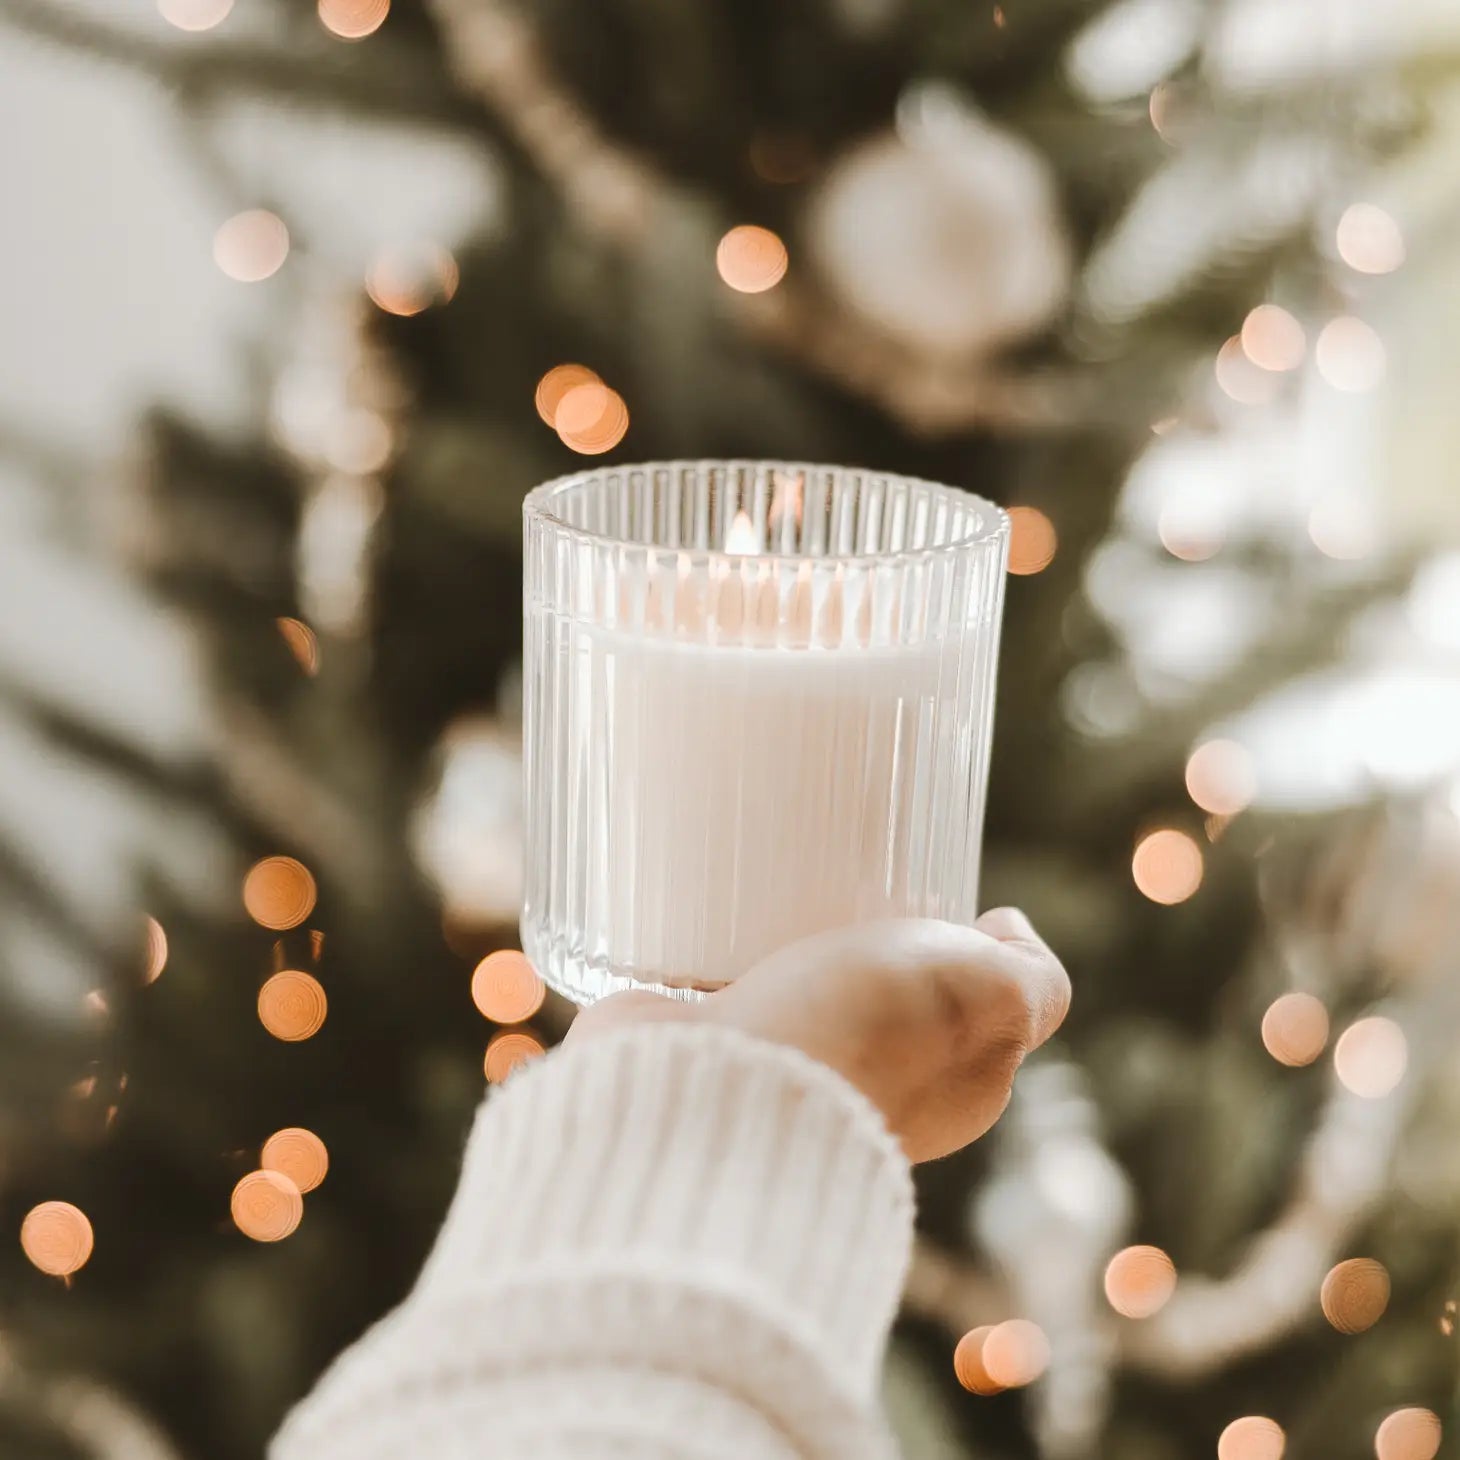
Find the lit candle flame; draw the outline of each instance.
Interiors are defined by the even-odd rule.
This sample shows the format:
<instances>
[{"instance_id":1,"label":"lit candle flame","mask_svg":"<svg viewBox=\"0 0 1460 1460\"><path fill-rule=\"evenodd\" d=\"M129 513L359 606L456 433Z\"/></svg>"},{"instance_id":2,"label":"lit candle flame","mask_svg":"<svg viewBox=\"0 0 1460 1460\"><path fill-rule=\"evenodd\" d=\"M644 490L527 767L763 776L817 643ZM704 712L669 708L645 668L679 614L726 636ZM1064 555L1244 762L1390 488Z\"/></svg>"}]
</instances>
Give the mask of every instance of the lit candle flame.
<instances>
[{"instance_id":1,"label":"lit candle flame","mask_svg":"<svg viewBox=\"0 0 1460 1460\"><path fill-rule=\"evenodd\" d=\"M737 512L726 539L724 550L727 555L749 556L757 554L760 550L759 538L751 519L742 508Z\"/></svg>"}]
</instances>

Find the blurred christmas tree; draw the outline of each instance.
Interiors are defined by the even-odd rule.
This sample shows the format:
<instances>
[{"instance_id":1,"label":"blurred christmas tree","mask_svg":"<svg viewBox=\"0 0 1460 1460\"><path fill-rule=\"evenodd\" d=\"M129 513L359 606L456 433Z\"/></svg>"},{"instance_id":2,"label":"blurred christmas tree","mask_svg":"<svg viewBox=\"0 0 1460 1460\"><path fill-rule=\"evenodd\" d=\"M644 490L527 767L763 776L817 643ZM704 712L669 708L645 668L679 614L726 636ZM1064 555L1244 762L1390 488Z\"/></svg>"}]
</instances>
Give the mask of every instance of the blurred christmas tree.
<instances>
[{"instance_id":1,"label":"blurred christmas tree","mask_svg":"<svg viewBox=\"0 0 1460 1460\"><path fill-rule=\"evenodd\" d=\"M1426 114L1446 77L1444 8L1414 2L1387 19L1338 0L1118 0L1112 5L886 0L668 5L642 0L336 0L229 17L230 0L160 0L186 46L35 0L4 0L7 22L162 77L176 89L191 146L231 200L214 253L261 301L254 435L228 441L159 414L92 523L48 502L12 603L45 589L67 615L5 655L0 743L15 780L0 809L0 1208L6 1233L49 1199L85 1213L96 1250L66 1286L0 1247L0 1454L250 1457L331 1354L402 1295L436 1229L480 1082L485 1030L467 992L474 960L512 937L517 812L512 680L519 636L519 499L606 440L618 460L744 454L860 463L963 484L1016 510L984 900L1021 902L1067 957L1078 993L1067 1037L1029 1072L999 1136L921 1174L925 1232L888 1383L909 1455L1204 1456L1237 1416L1272 1415L1301 1455L1365 1455L1390 1408L1453 1406L1457 1194L1453 910L1460 901L1455 815L1379 765L1353 806L1296 816L1253 801L1253 755L1220 727L1365 641L1427 554L1437 519L1414 486L1375 524L1362 450L1394 429L1369 406L1386 358L1372 316L1406 244L1382 209L1346 207L1378 167L1418 169L1454 132ZM334 156L395 148L449 199L437 234L394 237L360 261L330 238ZM272 1132L298 1126L322 1138L330 1167L288 1240L255 1244L230 1219L230 1194ZM1002 1398L963 1395L950 1356L963 1330L1017 1316L1040 1324L1053 1350L1042 1382ZM537 382L561 362L581 362L623 395L630 424L539 420ZM73 1267L89 1239L67 1211L28 1245L54 1268ZM31 450L30 474L59 493L74 464ZM1263 1434L1235 1432L1224 1455L1266 1456ZM535 1022L546 1041L569 1015L553 1002ZM296 157L277 128L314 127Z\"/></svg>"}]
</instances>

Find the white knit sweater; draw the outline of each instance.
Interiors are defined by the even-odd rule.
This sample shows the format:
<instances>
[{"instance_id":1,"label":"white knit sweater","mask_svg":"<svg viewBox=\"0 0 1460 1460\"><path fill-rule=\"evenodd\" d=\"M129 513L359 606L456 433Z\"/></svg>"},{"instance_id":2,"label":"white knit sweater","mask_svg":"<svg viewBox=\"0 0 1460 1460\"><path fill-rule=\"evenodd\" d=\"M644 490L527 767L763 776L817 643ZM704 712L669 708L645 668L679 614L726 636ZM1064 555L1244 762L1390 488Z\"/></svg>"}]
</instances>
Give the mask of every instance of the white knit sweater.
<instances>
[{"instance_id":1,"label":"white knit sweater","mask_svg":"<svg viewBox=\"0 0 1460 1460\"><path fill-rule=\"evenodd\" d=\"M461 1185L413 1295L340 1357L275 1437L272 1460L496 1460L500 1457L672 1460L855 1460L892 1455L892 1445L875 1409L876 1381L909 1255L913 1205L908 1165L875 1109L840 1077L797 1052L713 1026L654 1024L561 1049L521 1071L483 1105L468 1142Z\"/></svg>"}]
</instances>

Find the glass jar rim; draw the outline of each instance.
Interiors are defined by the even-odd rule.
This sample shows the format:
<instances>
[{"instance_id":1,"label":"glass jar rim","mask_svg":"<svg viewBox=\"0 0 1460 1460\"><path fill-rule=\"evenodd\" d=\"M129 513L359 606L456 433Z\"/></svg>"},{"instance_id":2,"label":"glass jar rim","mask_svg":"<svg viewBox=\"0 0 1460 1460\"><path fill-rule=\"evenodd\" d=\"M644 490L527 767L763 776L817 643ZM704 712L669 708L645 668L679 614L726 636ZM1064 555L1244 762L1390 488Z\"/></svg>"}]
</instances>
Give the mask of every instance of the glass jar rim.
<instances>
[{"instance_id":1,"label":"glass jar rim","mask_svg":"<svg viewBox=\"0 0 1460 1460\"><path fill-rule=\"evenodd\" d=\"M545 481L528 492L523 500L523 517L546 523L554 533L587 546L630 548L682 557L693 565L756 562L779 564L796 564L812 562L870 566L926 561L995 547L1009 536L1010 520L1006 510L975 493L947 484L878 469L776 459L738 458L680 459L625 463L586 468ZM610 474L707 468L729 470L750 468L792 473L829 472L875 478L906 488L920 488L953 501L972 516L970 528L944 542L882 551L829 554L817 559L803 553L760 551L750 554L733 553L721 548L657 544L571 524L552 509L555 501L570 489L589 486Z\"/></svg>"}]
</instances>

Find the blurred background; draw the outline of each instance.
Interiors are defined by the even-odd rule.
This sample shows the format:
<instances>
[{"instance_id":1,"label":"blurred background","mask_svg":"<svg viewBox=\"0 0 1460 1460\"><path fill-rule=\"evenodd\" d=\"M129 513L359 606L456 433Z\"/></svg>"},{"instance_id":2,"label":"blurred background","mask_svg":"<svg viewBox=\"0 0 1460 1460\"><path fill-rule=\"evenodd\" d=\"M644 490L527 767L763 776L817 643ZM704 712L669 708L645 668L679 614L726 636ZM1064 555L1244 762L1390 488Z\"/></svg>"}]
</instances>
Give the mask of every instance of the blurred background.
<instances>
[{"instance_id":1,"label":"blurred background","mask_svg":"<svg viewBox=\"0 0 1460 1460\"><path fill-rule=\"evenodd\" d=\"M1015 514L983 901L1022 903L1065 956L1078 994L1065 1035L1028 1067L1006 1122L977 1148L919 1171L923 1230L887 1373L888 1403L909 1456L1269 1460L1288 1455L1420 1460L1455 1449L1460 1227L1460 421L1453 407L1460 318L1460 10L1445 0L317 0L0 0L0 296L0 1457L250 1458L333 1353L404 1294L442 1215L495 1026L472 1003L476 962L516 938L521 496L580 462L742 454L867 465L962 484ZM551 997L499 1052L495 1071L561 1036L571 1010ZM288 1179L251 1204L234 1187L263 1163L308 1189L301 1217Z\"/></svg>"}]
</instances>

